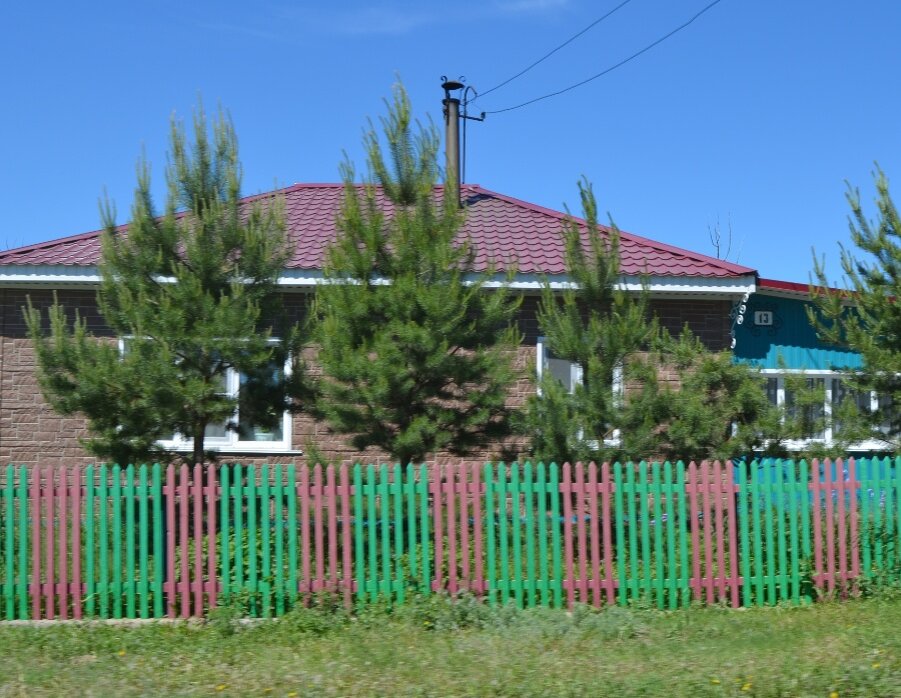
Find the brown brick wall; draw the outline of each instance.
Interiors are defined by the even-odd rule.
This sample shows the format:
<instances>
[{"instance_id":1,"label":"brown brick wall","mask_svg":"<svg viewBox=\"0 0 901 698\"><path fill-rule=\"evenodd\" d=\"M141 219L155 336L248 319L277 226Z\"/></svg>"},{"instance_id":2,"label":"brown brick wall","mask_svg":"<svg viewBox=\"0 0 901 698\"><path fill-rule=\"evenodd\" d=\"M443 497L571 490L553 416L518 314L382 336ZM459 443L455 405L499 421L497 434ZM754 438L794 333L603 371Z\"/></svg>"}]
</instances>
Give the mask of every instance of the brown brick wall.
<instances>
[{"instance_id":1,"label":"brown brick wall","mask_svg":"<svg viewBox=\"0 0 901 698\"><path fill-rule=\"evenodd\" d=\"M53 303L53 292L44 290L0 289L0 464L11 463L54 465L88 463L94 460L80 447L78 439L86 434L84 420L76 417L60 417L48 407L40 393L34 373L34 351L27 337L21 310L29 296L35 306L43 310ZM686 321L710 349L719 349L729 346L729 301L671 300L653 300L652 307L666 328L678 333ZM293 417L292 432L293 448L305 450L311 442L328 458L346 461L366 461L379 459L384 455L374 451L362 454L347 446L344 437L329 433L326 427L305 415ZM538 296L525 296L518 319L524 342L517 352L516 365L522 375L511 391L510 403L520 405L533 392L532 377L535 366L535 342L540 333L536 319ZM76 310L96 336L113 336L97 312L94 292L60 289L57 295L72 319ZM284 299L289 321L297 321L303 317L308 297L303 294L285 294ZM298 457L276 455L260 457L249 454L228 455L243 462L304 460ZM477 461L498 458L501 445L470 456L467 460ZM524 449L524 442L505 444L515 452ZM437 453L430 456L431 460L446 458L447 454Z\"/></svg>"},{"instance_id":2,"label":"brown brick wall","mask_svg":"<svg viewBox=\"0 0 901 698\"><path fill-rule=\"evenodd\" d=\"M708 349L715 351L729 348L731 323L730 312L732 306L729 300L675 299L651 299L651 310L659 319L662 326L673 334L679 335L686 323Z\"/></svg>"}]
</instances>

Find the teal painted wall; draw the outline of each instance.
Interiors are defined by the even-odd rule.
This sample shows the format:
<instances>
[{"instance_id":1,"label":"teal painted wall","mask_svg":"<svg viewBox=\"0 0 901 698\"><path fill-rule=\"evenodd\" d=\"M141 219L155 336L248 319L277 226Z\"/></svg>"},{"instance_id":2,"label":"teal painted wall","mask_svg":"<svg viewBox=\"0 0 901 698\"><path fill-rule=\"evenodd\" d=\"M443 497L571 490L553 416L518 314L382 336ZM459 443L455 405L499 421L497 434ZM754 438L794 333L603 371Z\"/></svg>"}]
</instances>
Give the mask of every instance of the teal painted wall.
<instances>
[{"instance_id":1,"label":"teal painted wall","mask_svg":"<svg viewBox=\"0 0 901 698\"><path fill-rule=\"evenodd\" d=\"M733 353L736 361L747 361L765 369L789 368L794 369L822 370L856 368L861 365L860 356L854 352L841 350L833 346L820 342L806 315L806 307L810 304L804 301L755 293L749 298L743 324L734 326L736 343ZM773 316L773 326L755 326L754 321L755 311L770 311ZM779 356L783 360L780 366Z\"/></svg>"}]
</instances>

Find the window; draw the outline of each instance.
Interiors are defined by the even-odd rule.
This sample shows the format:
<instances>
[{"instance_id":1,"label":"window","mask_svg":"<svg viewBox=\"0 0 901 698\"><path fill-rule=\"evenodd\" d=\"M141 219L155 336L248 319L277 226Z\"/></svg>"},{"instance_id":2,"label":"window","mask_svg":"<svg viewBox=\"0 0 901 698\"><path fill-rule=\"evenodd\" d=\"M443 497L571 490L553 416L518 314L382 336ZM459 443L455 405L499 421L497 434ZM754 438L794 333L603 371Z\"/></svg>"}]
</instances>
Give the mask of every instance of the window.
<instances>
[{"instance_id":1,"label":"window","mask_svg":"<svg viewBox=\"0 0 901 698\"><path fill-rule=\"evenodd\" d=\"M555 378L562 384L569 394L574 394L576 386L583 384L583 370L580 364L556 357L549 348L545 337L539 337L537 343L537 363L538 393L541 394L541 382L544 375L549 374ZM613 369L612 384L614 396L617 402L621 400L624 392L623 373L623 368L620 364ZM619 444L620 434L619 429L614 429L604 441L608 445L615 445ZM582 439L584 435L580 431L577 438ZM598 442L592 441L595 448Z\"/></svg>"},{"instance_id":2,"label":"window","mask_svg":"<svg viewBox=\"0 0 901 698\"><path fill-rule=\"evenodd\" d=\"M247 376L229 368L222 378L221 394L237 398L238 406L234 415L226 422L208 425L205 432L205 447L221 451L252 452L264 452L287 451L291 446L290 440L291 424L290 415L286 412L278 424L271 428L263 428L242 417L241 410L241 402L247 390ZM165 446L178 450L192 447L190 439L176 434L172 439L162 442ZM287 369L273 365L268 375L273 379L282 371Z\"/></svg>"},{"instance_id":3,"label":"window","mask_svg":"<svg viewBox=\"0 0 901 698\"><path fill-rule=\"evenodd\" d=\"M861 412L871 412L878 409L885 410L891 406L891 398L887 396L879 396L874 392L853 390L842 377L841 373L829 371L797 371L806 375L807 388L817 388L823 391L824 398L822 404L803 407L805 420L811 427L803 440L787 443L788 449L801 449L812 441L821 441L829 445L840 432L842 426L838 414L838 407L847 400L853 400ZM792 390L787 386L785 376L792 371L763 370L766 377L766 391L769 402L774 405L784 406L789 414L796 416L801 407L795 404L796 400ZM854 445L855 450L877 450L885 445L875 439L863 443ZM889 426L884 425L880 429L885 432Z\"/></svg>"},{"instance_id":4,"label":"window","mask_svg":"<svg viewBox=\"0 0 901 698\"><path fill-rule=\"evenodd\" d=\"M538 388L540 394L540 386L543 376L548 373L557 379L571 395L575 390L575 386L582 384L582 368L579 364L556 357L550 350L544 337L539 337L537 345L537 366Z\"/></svg>"},{"instance_id":5,"label":"window","mask_svg":"<svg viewBox=\"0 0 901 698\"><path fill-rule=\"evenodd\" d=\"M234 369L230 368L219 379L217 394L237 398L238 406L232 417L220 423L208 424L205 430L205 448L225 452L282 452L291 450L291 417L287 411L273 428L265 428L254 424L248 419L241 416L241 404L248 392L248 377ZM161 446L178 451L190 450L193 445L189 437L175 433L171 438L161 440ZM264 373L265 379L274 380L290 370L289 364L282 366L273 363ZM128 338L120 340L120 351L127 352Z\"/></svg>"}]
</instances>

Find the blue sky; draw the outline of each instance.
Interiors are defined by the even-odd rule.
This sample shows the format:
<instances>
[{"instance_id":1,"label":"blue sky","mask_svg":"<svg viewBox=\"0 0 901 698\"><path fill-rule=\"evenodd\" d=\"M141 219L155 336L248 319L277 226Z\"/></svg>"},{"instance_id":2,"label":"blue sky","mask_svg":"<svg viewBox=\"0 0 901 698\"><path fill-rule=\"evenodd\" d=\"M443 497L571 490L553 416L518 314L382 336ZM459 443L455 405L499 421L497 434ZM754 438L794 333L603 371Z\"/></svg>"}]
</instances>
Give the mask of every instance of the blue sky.
<instances>
[{"instance_id":1,"label":"blue sky","mask_svg":"<svg viewBox=\"0 0 901 698\"><path fill-rule=\"evenodd\" d=\"M208 109L221 105L230 111L239 134L247 195L296 182L335 182L344 150L362 168L361 133L369 117L377 118L399 74L420 117L441 122L440 76L461 77L481 93L510 77L614 7L622 0L512 0L297 2L48 2L6 3L0 13L4 97L0 120L0 198L4 213L0 249L97 229L99 198L106 189L126 220L135 182L135 164L142 148L152 165L158 192L162 190L170 115L189 119L200 94ZM826 254L830 273L837 274L837 242L848 240L845 179L860 187L865 201L874 199L871 172L875 160L901 186L901 53L898 49L901 3L879 0L851 3L816 0L723 0L686 29L635 60L580 89L468 126L467 181L555 209L577 205L576 181L583 175L593 182L600 204L624 230L710 254L709 227L732 228L731 260L757 268L763 276L804 282L811 267L811 247ZM709 0L634 0L524 76L474 102L473 110L498 110L562 88L605 69L677 27L703 8Z\"/></svg>"}]
</instances>

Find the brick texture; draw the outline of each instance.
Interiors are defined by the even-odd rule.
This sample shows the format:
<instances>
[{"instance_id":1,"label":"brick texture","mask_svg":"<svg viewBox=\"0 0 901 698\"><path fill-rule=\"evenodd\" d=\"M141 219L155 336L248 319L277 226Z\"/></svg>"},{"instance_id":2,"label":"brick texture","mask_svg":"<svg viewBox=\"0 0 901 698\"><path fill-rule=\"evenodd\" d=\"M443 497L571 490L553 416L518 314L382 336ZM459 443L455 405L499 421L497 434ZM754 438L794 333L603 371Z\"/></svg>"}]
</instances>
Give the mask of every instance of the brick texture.
<instances>
[{"instance_id":1,"label":"brick texture","mask_svg":"<svg viewBox=\"0 0 901 698\"><path fill-rule=\"evenodd\" d=\"M11 463L35 465L85 464L95 461L80 445L79 438L86 435L85 421L78 417L62 417L51 410L42 397L36 380L34 351L27 334L21 310L29 298L35 307L44 310L53 303L53 291L44 290L0 289L0 464ZM729 346L729 301L673 299L653 301L652 308L666 328L678 333L686 322L710 349L718 350ZM362 453L346 445L346 437L330 433L325 425L301 414L292 419L292 448L305 450L313 443L330 461L367 462L383 459L385 455L374 450ZM535 344L540 332L536 318L538 296L525 296L517 321L524 340L514 360L521 376L511 389L510 405L521 405L534 390L532 382L536 361ZM100 337L113 337L97 310L94 291L60 289L57 294L71 321L76 314L85 319L91 332ZM472 454L466 460L481 461L514 455L525 450L526 442L514 440ZM308 298L304 293L288 293L283 300L289 322L299 321L304 315ZM305 460L300 457L249 454L228 454L225 459L249 463L269 461ZM432 453L428 460L444 460L452 457L445 453ZM672 381L675 376L661 376Z\"/></svg>"}]
</instances>

